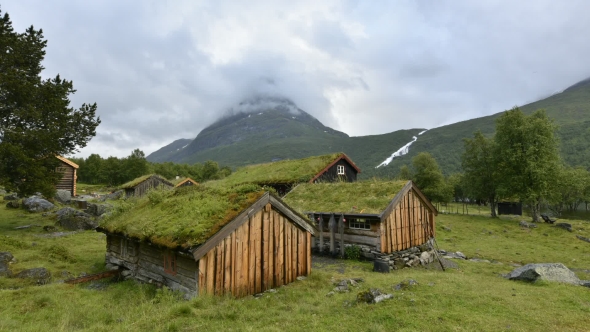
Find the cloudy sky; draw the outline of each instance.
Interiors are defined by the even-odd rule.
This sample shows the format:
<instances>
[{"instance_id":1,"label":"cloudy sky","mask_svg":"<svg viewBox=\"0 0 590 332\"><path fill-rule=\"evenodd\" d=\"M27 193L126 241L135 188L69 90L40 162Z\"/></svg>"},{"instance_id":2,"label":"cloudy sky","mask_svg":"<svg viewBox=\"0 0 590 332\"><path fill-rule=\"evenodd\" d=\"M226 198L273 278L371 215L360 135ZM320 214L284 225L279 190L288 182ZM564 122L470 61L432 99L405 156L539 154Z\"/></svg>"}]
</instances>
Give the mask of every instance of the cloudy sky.
<instances>
[{"instance_id":1,"label":"cloudy sky","mask_svg":"<svg viewBox=\"0 0 590 332\"><path fill-rule=\"evenodd\" d=\"M78 155L125 156L138 147L148 154L176 139L193 138L231 106L254 94L274 94L286 97L327 125L353 136L385 133L408 128L431 128L467 119L491 114L548 96L590 76L590 19L590 0L551 1L538 0L520 1L421 0L377 1L273 1L119 0L89 1L65 0L3 0L1 12L8 12L18 32L31 25L43 29L48 43L44 77L59 74L73 82L78 92L70 98L75 108L85 102L96 102L102 122L97 135Z\"/></svg>"}]
</instances>

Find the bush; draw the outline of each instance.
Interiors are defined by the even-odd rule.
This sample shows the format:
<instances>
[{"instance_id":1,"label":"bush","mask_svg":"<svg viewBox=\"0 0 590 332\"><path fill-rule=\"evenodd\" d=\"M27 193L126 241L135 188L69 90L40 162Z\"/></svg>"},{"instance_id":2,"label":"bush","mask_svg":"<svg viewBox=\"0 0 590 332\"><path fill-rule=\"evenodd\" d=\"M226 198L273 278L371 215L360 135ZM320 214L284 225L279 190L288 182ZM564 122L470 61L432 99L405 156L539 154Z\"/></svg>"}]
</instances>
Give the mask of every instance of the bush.
<instances>
[{"instance_id":1,"label":"bush","mask_svg":"<svg viewBox=\"0 0 590 332\"><path fill-rule=\"evenodd\" d=\"M356 245L350 245L345 248L345 258L347 259L356 260L360 260L361 254L362 251L360 247Z\"/></svg>"}]
</instances>

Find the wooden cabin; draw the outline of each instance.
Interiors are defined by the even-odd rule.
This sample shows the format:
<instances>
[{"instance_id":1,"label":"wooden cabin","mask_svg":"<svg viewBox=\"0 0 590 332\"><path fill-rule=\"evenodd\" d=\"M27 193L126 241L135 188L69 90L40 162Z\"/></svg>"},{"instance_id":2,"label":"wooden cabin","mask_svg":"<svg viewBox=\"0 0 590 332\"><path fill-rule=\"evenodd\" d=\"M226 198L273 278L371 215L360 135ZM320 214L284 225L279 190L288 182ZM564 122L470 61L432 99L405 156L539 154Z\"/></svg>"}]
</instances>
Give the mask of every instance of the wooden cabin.
<instances>
[{"instance_id":1,"label":"wooden cabin","mask_svg":"<svg viewBox=\"0 0 590 332\"><path fill-rule=\"evenodd\" d=\"M154 283L185 292L188 297L203 294L220 295L229 294L239 297L258 293L293 282L299 276L309 275L311 268L311 235L317 235L315 227L303 216L293 210L277 197L254 186L239 186L232 189L210 188L203 186L194 186L189 190L177 192L163 202L149 205L141 204L124 214L102 221L98 229L107 235L106 264L111 268L121 268L124 276L145 282Z\"/></svg>"},{"instance_id":2,"label":"wooden cabin","mask_svg":"<svg viewBox=\"0 0 590 332\"><path fill-rule=\"evenodd\" d=\"M520 202L499 202L497 203L498 211L498 215L518 215L522 216L522 203Z\"/></svg>"},{"instance_id":3,"label":"wooden cabin","mask_svg":"<svg viewBox=\"0 0 590 332\"><path fill-rule=\"evenodd\" d=\"M132 197L130 196L140 197L144 195L151 189L161 187L173 189L174 185L164 178L156 174L150 174L148 175L144 175L122 185L120 188L124 190L126 197Z\"/></svg>"},{"instance_id":4,"label":"wooden cabin","mask_svg":"<svg viewBox=\"0 0 590 332\"><path fill-rule=\"evenodd\" d=\"M290 160L283 160L264 164L250 165L239 169L227 177L219 181L222 185L233 185L246 183L250 183L274 188L280 197L288 193L292 188L301 183L342 182L355 182L357 179L357 174L362 172L347 155L342 153L310 157L302 159Z\"/></svg>"},{"instance_id":5,"label":"wooden cabin","mask_svg":"<svg viewBox=\"0 0 590 332\"><path fill-rule=\"evenodd\" d=\"M435 236L435 217L438 211L411 181L392 181L388 182L365 181L352 183L335 183L301 184L284 197L285 202L314 221L319 230L317 240L318 250L343 255L345 245L352 244L368 247L372 251L384 254L400 251L423 245Z\"/></svg>"},{"instance_id":6,"label":"wooden cabin","mask_svg":"<svg viewBox=\"0 0 590 332\"><path fill-rule=\"evenodd\" d=\"M77 170L79 167L77 164L61 156L55 156L60 162L56 169L57 172L62 173L62 176L56 186L56 190L66 190L70 192L72 197L76 195Z\"/></svg>"},{"instance_id":7,"label":"wooden cabin","mask_svg":"<svg viewBox=\"0 0 590 332\"><path fill-rule=\"evenodd\" d=\"M187 179L182 180L175 185L174 187L176 188L181 187L185 187L189 186L198 185L199 183L194 180L190 178L185 178Z\"/></svg>"}]
</instances>

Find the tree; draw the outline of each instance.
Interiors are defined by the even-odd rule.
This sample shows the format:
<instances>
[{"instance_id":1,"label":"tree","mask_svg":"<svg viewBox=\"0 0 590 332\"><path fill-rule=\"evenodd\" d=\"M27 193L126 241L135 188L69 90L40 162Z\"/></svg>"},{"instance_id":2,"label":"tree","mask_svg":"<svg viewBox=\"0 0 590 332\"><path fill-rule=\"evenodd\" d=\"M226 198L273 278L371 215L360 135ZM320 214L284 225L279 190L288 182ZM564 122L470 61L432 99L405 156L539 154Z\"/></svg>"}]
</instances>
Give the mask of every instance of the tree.
<instances>
[{"instance_id":1,"label":"tree","mask_svg":"<svg viewBox=\"0 0 590 332\"><path fill-rule=\"evenodd\" d=\"M412 179L412 175L410 170L408 166L407 165L404 165L400 166L398 174L396 177L396 179L403 180L408 180Z\"/></svg>"},{"instance_id":2,"label":"tree","mask_svg":"<svg viewBox=\"0 0 590 332\"><path fill-rule=\"evenodd\" d=\"M590 182L590 172L581 167L574 168L567 166L562 166L559 170L553 197L551 197L551 209L560 214L564 210L575 211L585 200L586 196L586 192Z\"/></svg>"},{"instance_id":3,"label":"tree","mask_svg":"<svg viewBox=\"0 0 590 332\"><path fill-rule=\"evenodd\" d=\"M464 175L466 188L470 196L478 200L483 200L490 203L491 217L497 217L496 210L498 190L498 177L496 169L496 148L494 140L487 138L478 130L474 135L473 139L464 139L464 151L462 157L462 166L464 171Z\"/></svg>"},{"instance_id":4,"label":"tree","mask_svg":"<svg viewBox=\"0 0 590 332\"><path fill-rule=\"evenodd\" d=\"M556 127L543 110L538 110L529 116L524 115L517 107L503 113L497 120L495 142L498 148L497 159L497 167L500 177L500 190L505 193L519 197L522 201L530 206L533 222L539 222L541 202L549 198L555 187L559 169L561 163L558 151L558 143L555 135Z\"/></svg>"},{"instance_id":5,"label":"tree","mask_svg":"<svg viewBox=\"0 0 590 332\"><path fill-rule=\"evenodd\" d=\"M55 155L67 155L86 145L95 134L95 130L100 122L100 118L95 118L96 104L83 104L78 110L70 107L69 95L75 93L72 82L63 79L58 75L54 78L43 80L40 75L44 68L41 64L44 58L47 42L43 36L42 30L35 30L32 26L23 33L14 32L8 13L0 18L0 182L6 189L15 191L20 195L28 195L38 191L49 197L55 192L55 185L61 176L56 170L58 163Z\"/></svg>"},{"instance_id":6,"label":"tree","mask_svg":"<svg viewBox=\"0 0 590 332\"><path fill-rule=\"evenodd\" d=\"M427 197L434 202L449 202L452 197L452 189L446 182L438 164L432 155L426 152L421 152L411 160L414 170L413 181L424 194Z\"/></svg>"},{"instance_id":7,"label":"tree","mask_svg":"<svg viewBox=\"0 0 590 332\"><path fill-rule=\"evenodd\" d=\"M132 180L143 175L149 174L149 165L145 157L144 152L138 149L134 149L128 157L123 160L123 167L125 171L125 179L128 181Z\"/></svg>"}]
</instances>

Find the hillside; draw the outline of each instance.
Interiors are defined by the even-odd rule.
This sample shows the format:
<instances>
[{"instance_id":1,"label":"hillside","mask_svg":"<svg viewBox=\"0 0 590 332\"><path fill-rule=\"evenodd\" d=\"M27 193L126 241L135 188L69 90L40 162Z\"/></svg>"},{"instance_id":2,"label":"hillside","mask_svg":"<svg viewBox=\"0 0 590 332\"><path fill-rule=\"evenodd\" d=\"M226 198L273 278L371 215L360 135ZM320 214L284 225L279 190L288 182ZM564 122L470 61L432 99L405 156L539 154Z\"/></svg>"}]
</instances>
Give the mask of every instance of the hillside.
<instances>
[{"instance_id":1,"label":"hillside","mask_svg":"<svg viewBox=\"0 0 590 332\"><path fill-rule=\"evenodd\" d=\"M352 137L323 125L316 119L299 108L287 99L265 97L244 101L222 119L201 131L194 140L178 140L149 155L148 160L156 162L170 161L191 163L212 160L233 167L284 159L294 159L345 151L362 170L361 178L396 176L401 165L411 164L411 158L423 151L430 152L437 160L446 174L461 171L460 158L463 148L463 138L470 137L478 129L487 135L493 135L496 119L501 113L460 122L429 130L418 136L424 129L420 128L396 131L387 134ZM542 107L558 125L562 156L568 164L590 167L590 78L573 85L562 92L521 107L524 112L528 114ZM394 158L388 165L376 168L401 147L412 141L415 135L417 140L410 146L407 154Z\"/></svg>"}]
</instances>

